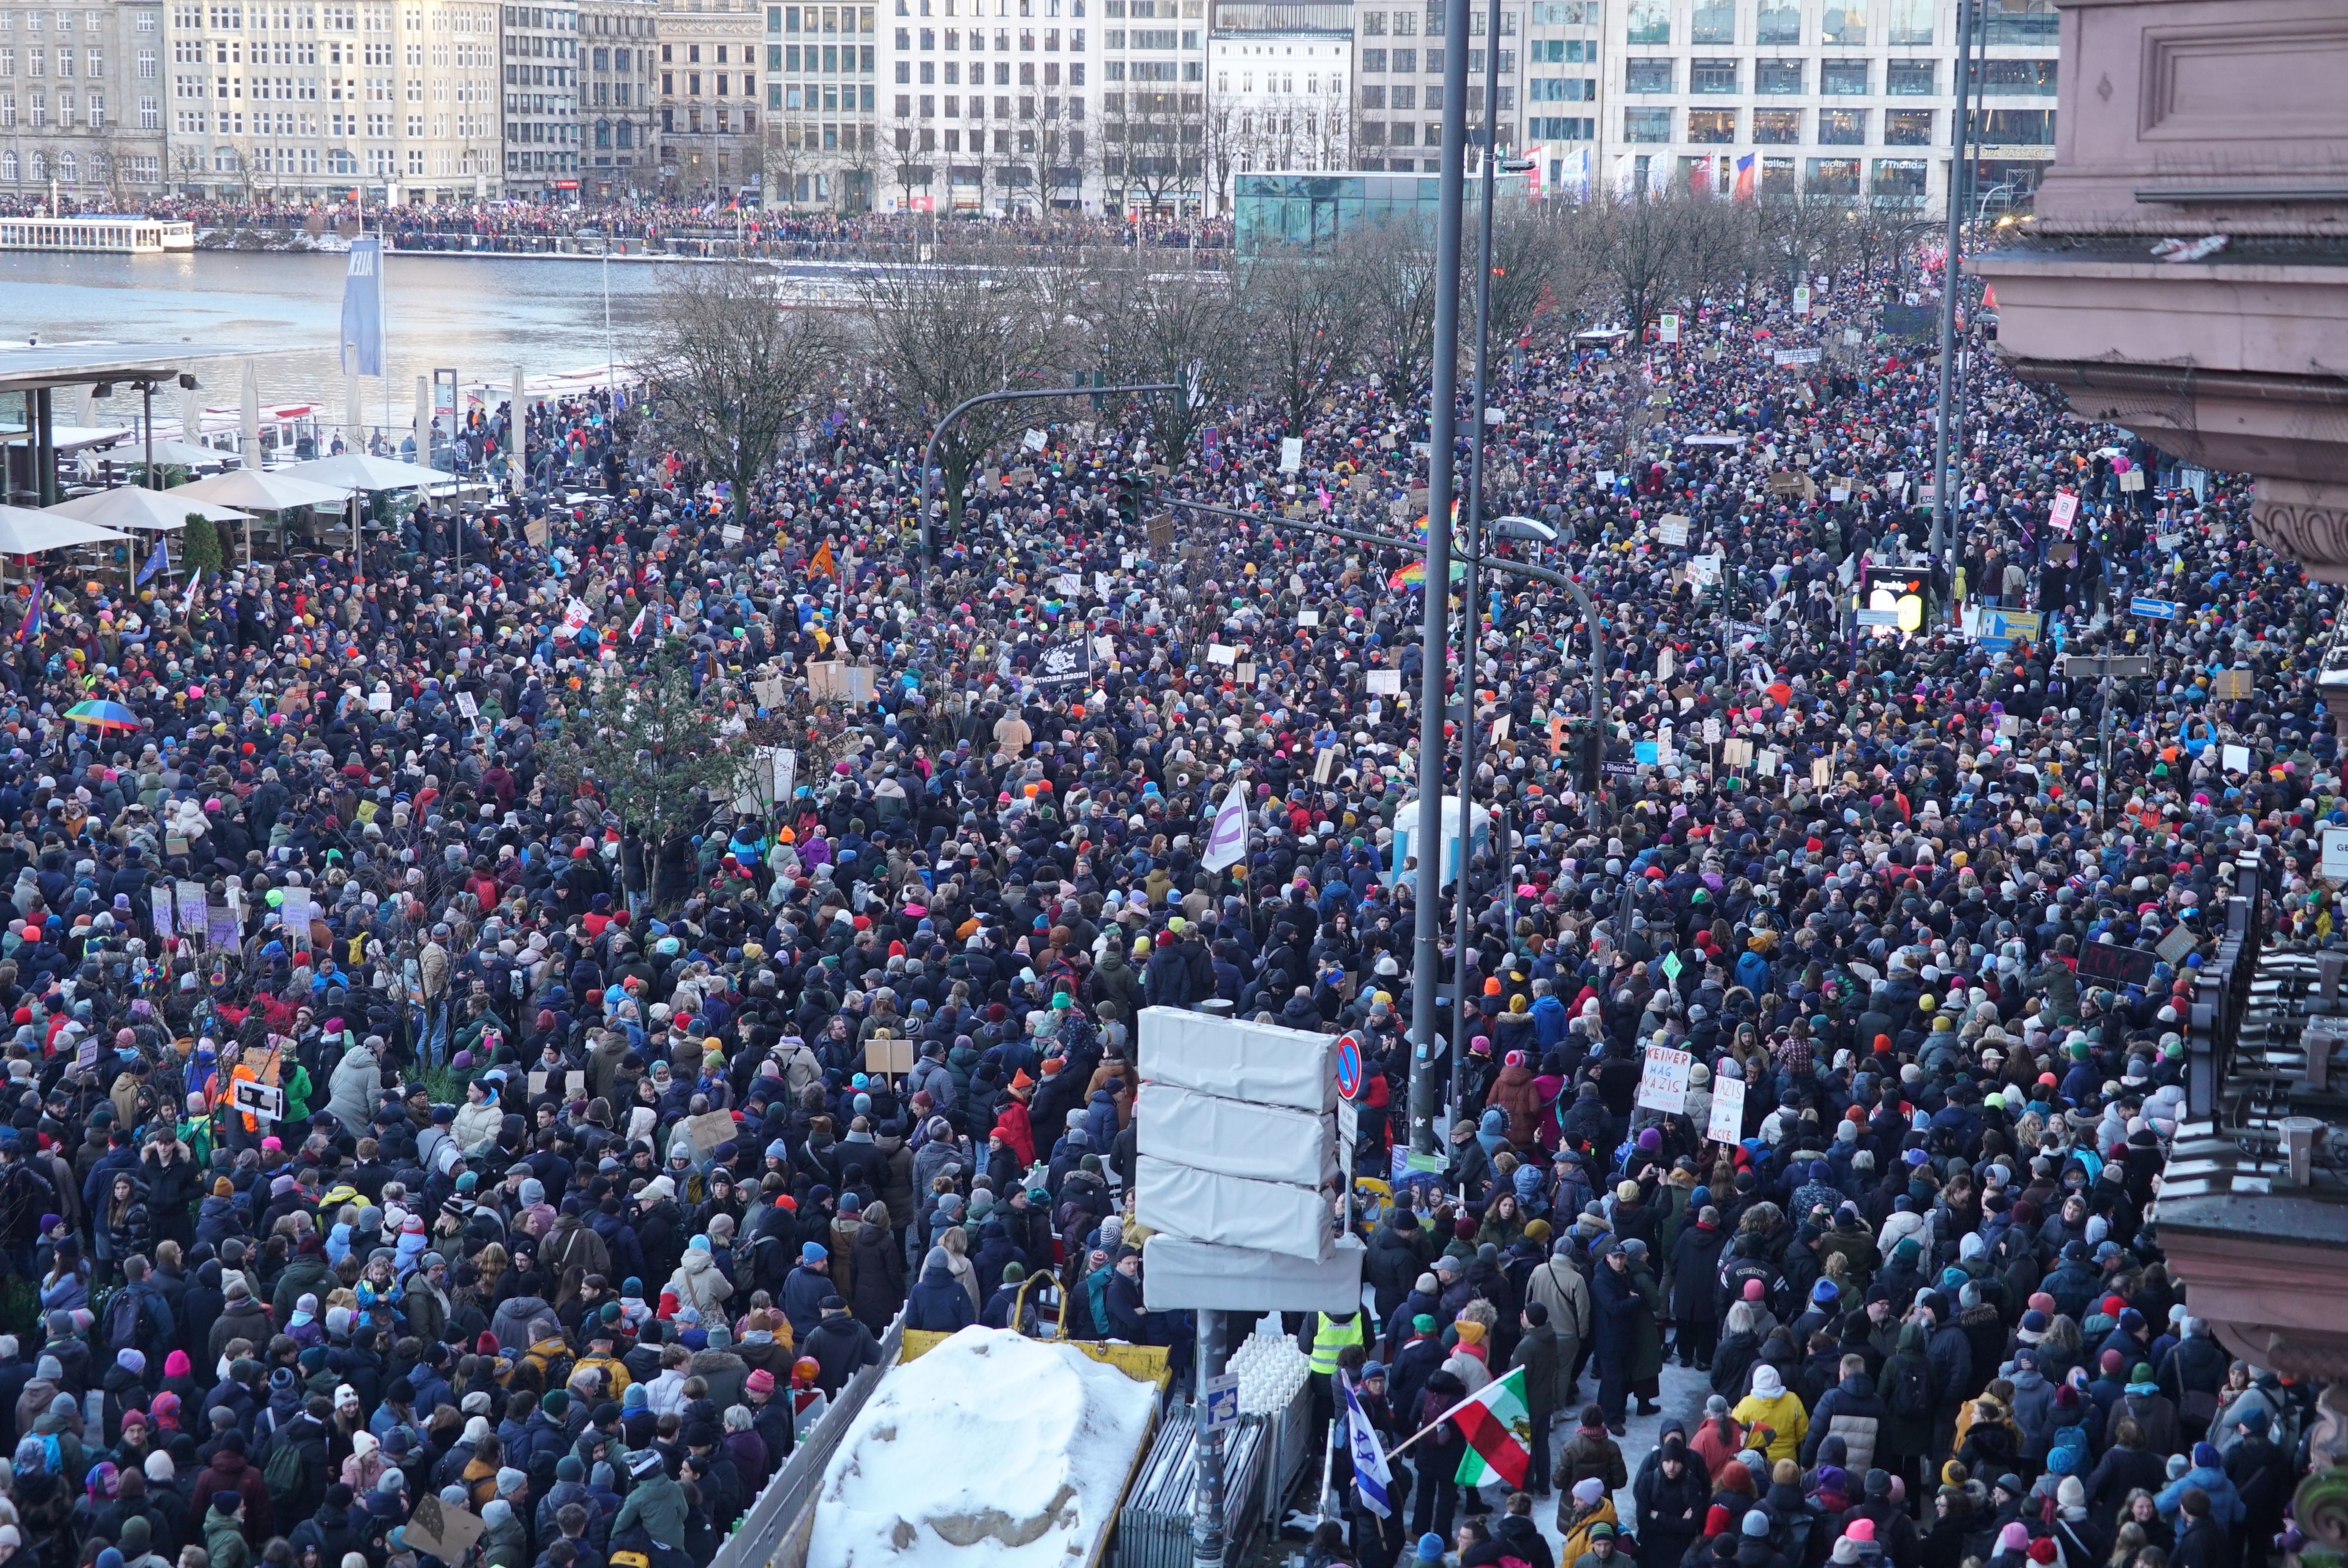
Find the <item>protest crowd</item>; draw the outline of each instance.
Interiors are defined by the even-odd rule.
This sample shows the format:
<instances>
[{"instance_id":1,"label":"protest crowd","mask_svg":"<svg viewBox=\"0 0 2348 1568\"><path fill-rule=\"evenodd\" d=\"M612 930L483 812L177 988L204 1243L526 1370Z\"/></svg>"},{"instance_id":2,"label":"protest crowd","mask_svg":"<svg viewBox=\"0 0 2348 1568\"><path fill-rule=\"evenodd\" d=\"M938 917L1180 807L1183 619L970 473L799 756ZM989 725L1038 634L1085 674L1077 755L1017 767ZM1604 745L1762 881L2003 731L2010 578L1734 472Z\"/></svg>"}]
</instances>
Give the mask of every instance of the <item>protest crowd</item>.
<instances>
[{"instance_id":1,"label":"protest crowd","mask_svg":"<svg viewBox=\"0 0 2348 1568\"><path fill-rule=\"evenodd\" d=\"M139 592L52 573L0 608L12 651L0 710L0 982L13 1099L1 1131L0 1555L59 1568L658 1568L703 1563L897 1319L1184 1346L1190 1327L1147 1308L1131 1197L1141 1010L1223 1001L1242 1017L1365 1039L1364 1167L1398 1174L1367 1235L1369 1311L1300 1324L1324 1391L1350 1391L1394 1460L1385 1517L1360 1503L1315 1561L1582 1568L2260 1568L2280 1553L2315 1393L2229 1355L2166 1268L2149 1207L2182 1107L2186 995L2239 856L2279 874L2277 942L2333 941L2341 894L2316 876L2314 835L2348 815L2314 679L2335 599L2248 538L2248 486L2079 423L1991 366L1974 386L1957 547L1913 635L1852 624L1853 587L1924 544L1931 370L1888 338L1782 367L1771 345L1858 316L1850 283L1808 324L1766 302L1702 312L1677 343L1537 345L1503 373L1487 506L1548 521L1604 617L1602 668L1568 598L1488 575L1464 692L1491 835L1473 856L1467 996L1439 1173L1400 1172L1412 1009L1415 866L1393 864L1413 784L1420 661L1410 414L1354 384L1303 430L1239 405L1158 487L1257 513L1255 523L1180 518L1170 543L1118 515L1119 432L1056 424L973 491L931 559L910 528L921 437L846 402L804 431L742 511L665 439L658 398L602 395L535 411L528 517L407 515L370 544L363 579L333 549ZM736 745L798 744L787 794L717 798L654 833L555 758L605 691L671 668ZM1447 1411L1512 1377L1530 1452L1495 1466ZM2158 677L2103 695L2064 676L2055 648L2149 652ZM2140 986L2081 979L2081 950L2103 942L2167 954ZM1681 1112L1638 1106L1644 1046L1690 1053ZM808 667L839 658L873 671L871 701L810 708ZM1249 832L1238 864L1207 869L1205 825L1239 785ZM2042 630L2011 642L1965 638L1956 606L2044 612ZM1395 535L1387 549L1313 538L1292 506ZM1695 1380L1650 1451L1625 1451L1627 1421ZM1609 722L1593 780L1572 738L1597 680ZM911 1041L911 1071L867 1071L875 1039ZM86 699L121 703L135 728L66 719ZM2111 611L2155 590L2183 610L2164 623Z\"/></svg>"}]
</instances>

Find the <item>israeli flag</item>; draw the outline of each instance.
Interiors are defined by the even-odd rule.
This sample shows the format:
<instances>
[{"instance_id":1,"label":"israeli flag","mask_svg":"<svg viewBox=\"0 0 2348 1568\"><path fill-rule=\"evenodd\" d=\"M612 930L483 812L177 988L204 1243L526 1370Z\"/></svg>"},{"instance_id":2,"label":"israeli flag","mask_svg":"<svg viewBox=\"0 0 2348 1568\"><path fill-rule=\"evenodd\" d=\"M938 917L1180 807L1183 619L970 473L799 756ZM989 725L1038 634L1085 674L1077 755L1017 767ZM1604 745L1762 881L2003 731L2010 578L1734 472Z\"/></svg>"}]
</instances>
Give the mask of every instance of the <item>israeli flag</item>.
<instances>
[{"instance_id":1,"label":"israeli flag","mask_svg":"<svg viewBox=\"0 0 2348 1568\"><path fill-rule=\"evenodd\" d=\"M1376 1434L1360 1403L1352 1380L1340 1377L1338 1380L1345 1407L1355 1484L1364 1506L1381 1518L1391 1516L1389 1498L1391 1471Z\"/></svg>"}]
</instances>

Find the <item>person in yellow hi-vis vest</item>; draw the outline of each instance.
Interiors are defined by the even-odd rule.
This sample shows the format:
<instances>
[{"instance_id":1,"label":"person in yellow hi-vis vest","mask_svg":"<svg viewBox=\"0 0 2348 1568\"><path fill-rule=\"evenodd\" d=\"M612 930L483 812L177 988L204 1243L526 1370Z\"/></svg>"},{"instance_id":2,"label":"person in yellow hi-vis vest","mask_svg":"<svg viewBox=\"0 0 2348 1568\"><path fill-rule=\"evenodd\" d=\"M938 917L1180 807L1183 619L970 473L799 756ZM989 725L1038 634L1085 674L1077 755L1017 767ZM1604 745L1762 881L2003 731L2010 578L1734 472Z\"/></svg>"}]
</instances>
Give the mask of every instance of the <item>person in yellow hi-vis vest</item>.
<instances>
[{"instance_id":1,"label":"person in yellow hi-vis vest","mask_svg":"<svg viewBox=\"0 0 2348 1568\"><path fill-rule=\"evenodd\" d=\"M1315 1314L1314 1333L1308 1358L1313 1387L1314 1430L1323 1431L1335 1412L1334 1378L1338 1370L1342 1355L1349 1348L1362 1350L1366 1345L1366 1328L1359 1311L1334 1319L1325 1313Z\"/></svg>"}]
</instances>

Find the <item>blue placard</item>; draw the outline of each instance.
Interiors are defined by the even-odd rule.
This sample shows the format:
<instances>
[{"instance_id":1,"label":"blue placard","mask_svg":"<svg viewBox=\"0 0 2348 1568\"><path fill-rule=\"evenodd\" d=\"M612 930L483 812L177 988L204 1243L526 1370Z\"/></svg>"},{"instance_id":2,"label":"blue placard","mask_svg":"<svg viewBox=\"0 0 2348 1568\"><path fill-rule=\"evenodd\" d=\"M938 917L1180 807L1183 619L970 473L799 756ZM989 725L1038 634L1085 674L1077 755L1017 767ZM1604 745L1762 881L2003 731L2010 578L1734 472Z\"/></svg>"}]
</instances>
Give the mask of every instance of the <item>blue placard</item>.
<instances>
[{"instance_id":1,"label":"blue placard","mask_svg":"<svg viewBox=\"0 0 2348 1568\"><path fill-rule=\"evenodd\" d=\"M2172 620L2178 618L2183 607L2178 602L2140 595L2132 598L2130 609L2132 614L2144 618Z\"/></svg>"},{"instance_id":2,"label":"blue placard","mask_svg":"<svg viewBox=\"0 0 2348 1568\"><path fill-rule=\"evenodd\" d=\"M1993 652L2006 651L2017 641L2037 641L2044 633L2044 616L2042 612L2013 610L1984 606L1980 611L1976 644Z\"/></svg>"}]
</instances>

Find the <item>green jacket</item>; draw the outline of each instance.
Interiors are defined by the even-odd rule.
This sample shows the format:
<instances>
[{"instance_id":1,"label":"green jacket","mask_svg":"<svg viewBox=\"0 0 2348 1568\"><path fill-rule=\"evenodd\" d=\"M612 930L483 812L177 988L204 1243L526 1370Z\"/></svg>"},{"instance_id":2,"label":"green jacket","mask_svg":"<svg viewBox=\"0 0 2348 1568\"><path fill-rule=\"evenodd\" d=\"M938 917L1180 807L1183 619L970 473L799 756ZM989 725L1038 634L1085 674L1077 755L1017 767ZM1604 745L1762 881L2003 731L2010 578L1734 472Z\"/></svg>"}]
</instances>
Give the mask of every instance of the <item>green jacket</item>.
<instances>
[{"instance_id":1,"label":"green jacket","mask_svg":"<svg viewBox=\"0 0 2348 1568\"><path fill-rule=\"evenodd\" d=\"M210 1568L251 1568L252 1555L243 1536L242 1524L232 1516L223 1514L215 1507L208 1511L203 1523L204 1540Z\"/></svg>"},{"instance_id":2,"label":"green jacket","mask_svg":"<svg viewBox=\"0 0 2348 1568\"><path fill-rule=\"evenodd\" d=\"M615 1538L634 1523L642 1523L653 1541L674 1549L683 1549L687 1508L682 1488L661 1470L633 1485L612 1528Z\"/></svg>"}]
</instances>

